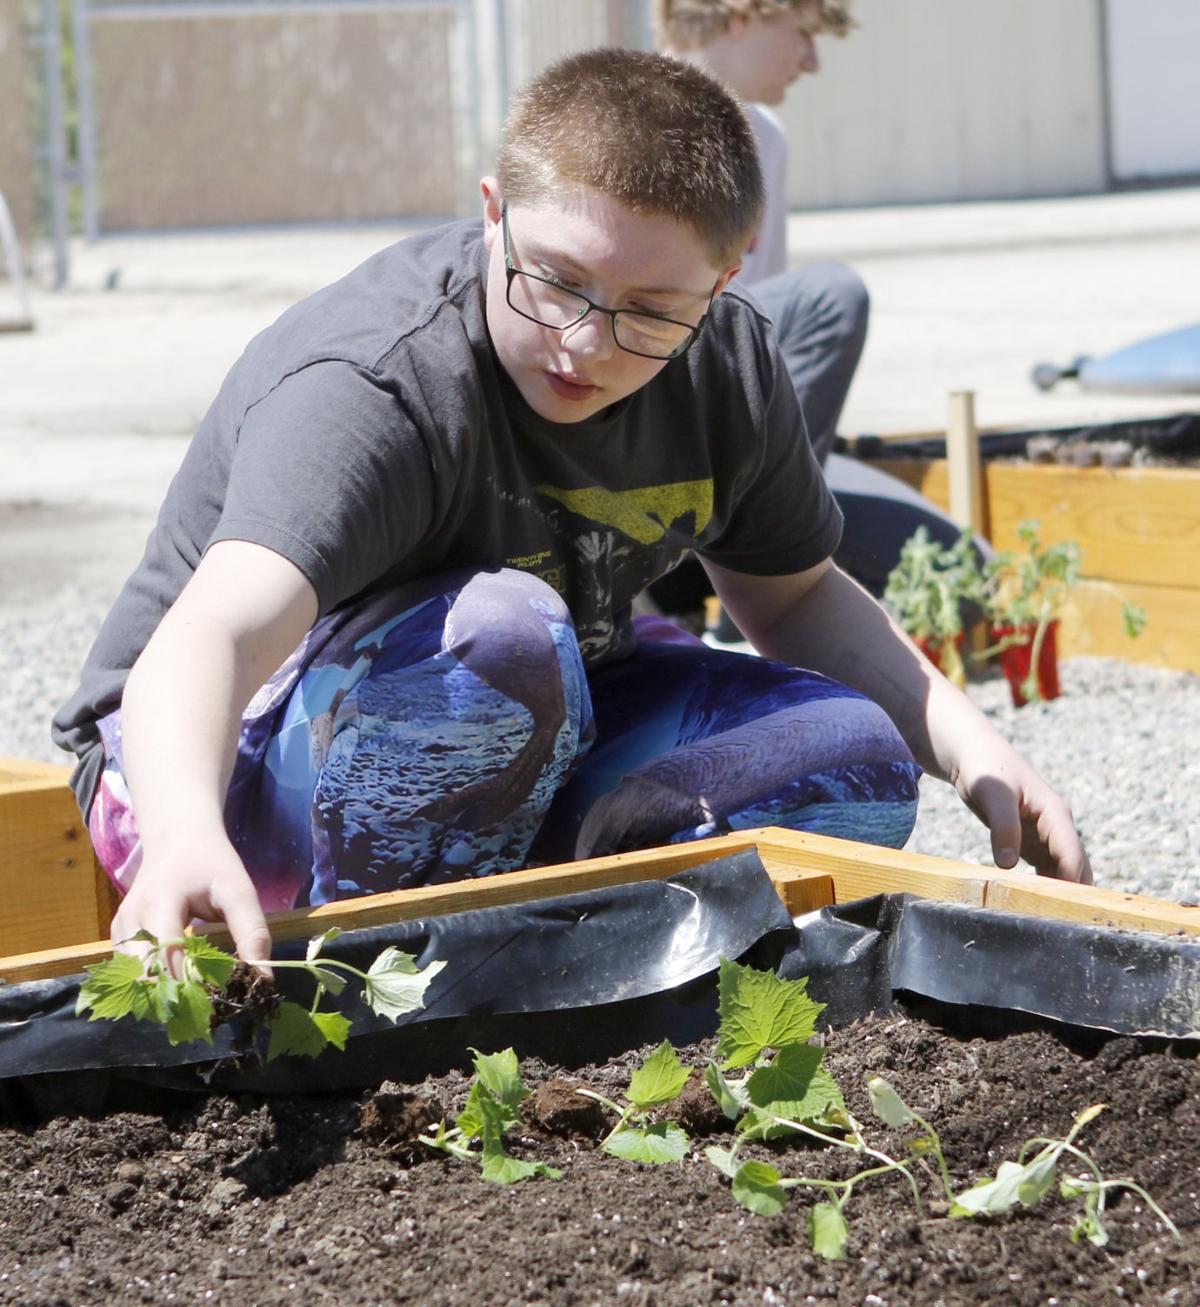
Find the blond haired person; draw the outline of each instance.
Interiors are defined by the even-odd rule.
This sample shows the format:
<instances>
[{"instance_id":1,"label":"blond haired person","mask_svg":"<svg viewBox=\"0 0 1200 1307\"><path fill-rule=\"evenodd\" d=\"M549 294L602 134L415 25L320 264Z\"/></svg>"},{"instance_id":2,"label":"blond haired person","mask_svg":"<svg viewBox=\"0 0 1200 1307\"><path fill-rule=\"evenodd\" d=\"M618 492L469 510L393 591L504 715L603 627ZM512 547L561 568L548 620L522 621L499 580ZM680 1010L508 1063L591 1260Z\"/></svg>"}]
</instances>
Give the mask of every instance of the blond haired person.
<instances>
[{"instance_id":1,"label":"blond haired person","mask_svg":"<svg viewBox=\"0 0 1200 1307\"><path fill-rule=\"evenodd\" d=\"M655 0L655 23L661 47L706 69L742 99L753 130L764 181L764 215L745 254L738 281L751 288L774 322L783 359L801 404L811 441L846 521L836 561L874 594L880 595L904 541L922 524L933 539L949 546L958 536L959 528L931 502L892 478L833 452L837 424L863 350L868 328L869 296L862 279L852 268L834 261L805 262L789 270L786 227L789 149L783 125L774 111L794 81L819 73L818 39L845 36L855 27L848 6L832 0ZM652 593L659 606L675 612L694 607L702 597L703 578L685 569L657 584ZM727 625L722 635L737 638Z\"/></svg>"}]
</instances>

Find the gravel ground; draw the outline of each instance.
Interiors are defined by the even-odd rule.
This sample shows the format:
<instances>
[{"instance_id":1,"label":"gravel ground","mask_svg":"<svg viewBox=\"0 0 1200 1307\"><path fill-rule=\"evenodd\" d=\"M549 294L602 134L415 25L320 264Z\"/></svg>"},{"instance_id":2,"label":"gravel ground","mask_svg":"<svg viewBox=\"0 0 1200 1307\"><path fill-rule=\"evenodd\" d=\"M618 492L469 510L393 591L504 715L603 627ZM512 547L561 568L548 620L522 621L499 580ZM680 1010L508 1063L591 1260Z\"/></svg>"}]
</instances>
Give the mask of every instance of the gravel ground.
<instances>
[{"instance_id":1,"label":"gravel ground","mask_svg":"<svg viewBox=\"0 0 1200 1307\"><path fill-rule=\"evenodd\" d=\"M1193 746L1200 737L1200 676L1099 658L1075 658L1061 666L1062 697L1052 702L1013 708L1006 683L998 678L971 684L969 692L996 725L1070 802L1090 855L1098 884L1180 902L1200 900L1200 757ZM48 719L72 687L80 664L110 601L88 588L67 586L48 600L0 606L0 755L64 762L48 737ZM917 825L908 847L927 854L991 863L988 835L948 786L926 777Z\"/></svg>"}]
</instances>

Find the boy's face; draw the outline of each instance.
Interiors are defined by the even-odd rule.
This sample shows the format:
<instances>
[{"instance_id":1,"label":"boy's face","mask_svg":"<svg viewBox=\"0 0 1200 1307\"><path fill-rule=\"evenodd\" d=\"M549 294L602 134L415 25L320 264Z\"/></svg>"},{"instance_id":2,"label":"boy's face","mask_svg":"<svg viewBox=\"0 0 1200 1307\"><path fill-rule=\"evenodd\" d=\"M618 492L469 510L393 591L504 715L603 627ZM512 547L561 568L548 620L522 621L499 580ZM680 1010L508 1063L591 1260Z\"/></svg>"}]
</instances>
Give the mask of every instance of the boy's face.
<instances>
[{"instance_id":1,"label":"boy's face","mask_svg":"<svg viewBox=\"0 0 1200 1307\"><path fill-rule=\"evenodd\" d=\"M604 308L641 310L693 325L702 319L714 294L720 292L738 268L716 269L696 233L667 217L637 215L620 202L582 185L531 205L510 205L507 214L509 256L515 268L557 281ZM564 331L542 326L509 307L499 184L494 177L483 180L485 242L490 252L486 293L487 325L499 361L530 407L548 421L577 423L636 391L659 373L670 361L633 354L617 346L611 317L592 311Z\"/></svg>"},{"instance_id":2,"label":"boy's face","mask_svg":"<svg viewBox=\"0 0 1200 1307\"><path fill-rule=\"evenodd\" d=\"M735 91L744 99L772 105L783 101L788 87L802 75L816 73L820 67L814 39L820 30L820 14L817 6L804 5L785 13L739 20L736 30L731 29L733 49L726 51L725 58L734 60L735 64L727 78Z\"/></svg>"}]
</instances>

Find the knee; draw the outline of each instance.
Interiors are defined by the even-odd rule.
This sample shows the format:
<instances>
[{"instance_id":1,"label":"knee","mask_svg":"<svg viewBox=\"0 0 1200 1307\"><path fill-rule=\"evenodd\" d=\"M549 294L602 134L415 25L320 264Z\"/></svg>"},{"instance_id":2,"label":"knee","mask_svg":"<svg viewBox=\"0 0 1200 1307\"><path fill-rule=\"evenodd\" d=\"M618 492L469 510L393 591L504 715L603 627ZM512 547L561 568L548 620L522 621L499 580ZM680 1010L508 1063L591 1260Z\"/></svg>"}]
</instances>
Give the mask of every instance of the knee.
<instances>
[{"instance_id":1,"label":"knee","mask_svg":"<svg viewBox=\"0 0 1200 1307\"><path fill-rule=\"evenodd\" d=\"M443 648L477 676L525 703L544 702L547 697L560 698L552 691L560 685L567 704L578 705L586 696L586 677L569 610L561 596L545 580L511 568L474 574L457 594L447 614Z\"/></svg>"},{"instance_id":2,"label":"knee","mask_svg":"<svg viewBox=\"0 0 1200 1307\"><path fill-rule=\"evenodd\" d=\"M865 339L870 311L870 296L864 281L854 269L845 264L834 262L823 262L812 266L810 271L820 284L822 294L841 334L847 339L861 341Z\"/></svg>"}]
</instances>

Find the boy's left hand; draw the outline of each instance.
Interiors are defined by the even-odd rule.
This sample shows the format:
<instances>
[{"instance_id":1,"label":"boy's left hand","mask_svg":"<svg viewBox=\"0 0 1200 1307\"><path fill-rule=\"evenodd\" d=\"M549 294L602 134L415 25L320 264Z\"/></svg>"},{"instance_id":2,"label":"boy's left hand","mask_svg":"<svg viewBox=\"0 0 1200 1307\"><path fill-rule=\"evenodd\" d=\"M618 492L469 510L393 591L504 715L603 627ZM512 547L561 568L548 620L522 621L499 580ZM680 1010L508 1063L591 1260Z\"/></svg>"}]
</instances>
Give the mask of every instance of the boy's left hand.
<instances>
[{"instance_id":1,"label":"boy's left hand","mask_svg":"<svg viewBox=\"0 0 1200 1307\"><path fill-rule=\"evenodd\" d=\"M1015 866L1019 857L1034 867L1039 874L1088 885L1093 881L1090 863L1079 836L1069 804L1056 793L1031 766L1005 742L1000 741L990 749L972 750L951 780L964 801L990 830L994 862L1004 870Z\"/></svg>"}]
</instances>

